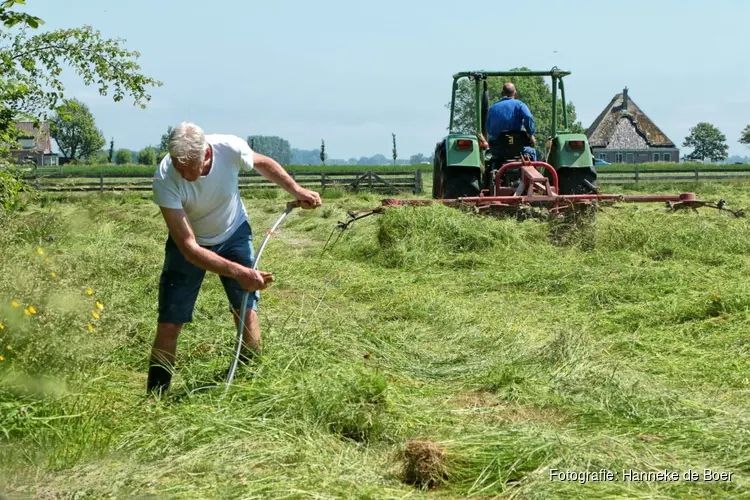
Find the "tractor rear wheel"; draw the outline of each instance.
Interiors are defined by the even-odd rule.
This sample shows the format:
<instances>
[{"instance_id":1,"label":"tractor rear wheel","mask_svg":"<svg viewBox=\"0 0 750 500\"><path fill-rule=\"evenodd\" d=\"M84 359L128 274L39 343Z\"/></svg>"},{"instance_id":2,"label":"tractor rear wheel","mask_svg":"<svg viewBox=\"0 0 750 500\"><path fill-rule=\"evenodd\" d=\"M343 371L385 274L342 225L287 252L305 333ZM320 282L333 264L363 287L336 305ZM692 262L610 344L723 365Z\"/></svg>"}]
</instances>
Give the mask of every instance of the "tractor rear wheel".
<instances>
[{"instance_id":1,"label":"tractor rear wheel","mask_svg":"<svg viewBox=\"0 0 750 500\"><path fill-rule=\"evenodd\" d=\"M446 150L445 141L440 141L436 146L434 151L433 162L432 199L441 199L443 190L443 176L444 166L446 163Z\"/></svg>"},{"instance_id":2,"label":"tractor rear wheel","mask_svg":"<svg viewBox=\"0 0 750 500\"><path fill-rule=\"evenodd\" d=\"M474 197L479 196L480 188L480 169L475 167L450 167L444 170L443 193L443 199L453 199L463 197Z\"/></svg>"},{"instance_id":3,"label":"tractor rear wheel","mask_svg":"<svg viewBox=\"0 0 750 500\"><path fill-rule=\"evenodd\" d=\"M562 168L557 171L559 180L559 186L560 194L590 194L598 192L596 184L597 175L593 168L587 168Z\"/></svg>"}]
</instances>

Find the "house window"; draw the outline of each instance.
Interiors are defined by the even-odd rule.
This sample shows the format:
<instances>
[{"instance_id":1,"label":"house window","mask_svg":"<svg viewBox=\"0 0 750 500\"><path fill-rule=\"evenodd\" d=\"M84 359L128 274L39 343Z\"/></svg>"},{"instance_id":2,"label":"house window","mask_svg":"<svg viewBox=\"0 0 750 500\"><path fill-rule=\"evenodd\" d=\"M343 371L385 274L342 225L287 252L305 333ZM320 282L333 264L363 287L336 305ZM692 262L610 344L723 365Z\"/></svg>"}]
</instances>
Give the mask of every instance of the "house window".
<instances>
[{"instance_id":1,"label":"house window","mask_svg":"<svg viewBox=\"0 0 750 500\"><path fill-rule=\"evenodd\" d=\"M652 160L653 158L653 162L658 162L660 161L660 157L659 153L653 153Z\"/></svg>"},{"instance_id":2,"label":"house window","mask_svg":"<svg viewBox=\"0 0 750 500\"><path fill-rule=\"evenodd\" d=\"M629 163L634 163L634 153L627 153L626 156L626 162Z\"/></svg>"},{"instance_id":3,"label":"house window","mask_svg":"<svg viewBox=\"0 0 750 500\"><path fill-rule=\"evenodd\" d=\"M599 155L599 159L604 160L602 161L607 161L607 153L600 153Z\"/></svg>"},{"instance_id":4,"label":"house window","mask_svg":"<svg viewBox=\"0 0 750 500\"><path fill-rule=\"evenodd\" d=\"M31 149L35 147L36 143L35 139L31 138L23 138L19 140L19 141L21 148L26 149Z\"/></svg>"},{"instance_id":5,"label":"house window","mask_svg":"<svg viewBox=\"0 0 750 500\"><path fill-rule=\"evenodd\" d=\"M615 162L618 163L622 163L623 161L623 154L621 153L616 153L615 156Z\"/></svg>"},{"instance_id":6,"label":"house window","mask_svg":"<svg viewBox=\"0 0 750 500\"><path fill-rule=\"evenodd\" d=\"M664 153L663 157L665 162L671 162L671 153Z\"/></svg>"}]
</instances>

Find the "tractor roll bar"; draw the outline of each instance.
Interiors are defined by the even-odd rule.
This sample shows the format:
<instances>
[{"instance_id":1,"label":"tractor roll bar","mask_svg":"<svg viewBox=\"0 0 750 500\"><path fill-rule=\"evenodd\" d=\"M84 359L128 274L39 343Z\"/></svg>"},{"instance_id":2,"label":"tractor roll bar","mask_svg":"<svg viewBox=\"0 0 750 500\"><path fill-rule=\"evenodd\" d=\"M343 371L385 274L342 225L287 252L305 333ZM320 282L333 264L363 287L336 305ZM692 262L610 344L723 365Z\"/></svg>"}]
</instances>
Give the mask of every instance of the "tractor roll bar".
<instances>
[{"instance_id":1,"label":"tractor roll bar","mask_svg":"<svg viewBox=\"0 0 750 500\"><path fill-rule=\"evenodd\" d=\"M563 77L572 74L570 71L565 71L554 68L552 70L540 71L525 70L509 71L476 71L460 72L453 75L454 80L466 77L486 76L487 77L516 76L542 76Z\"/></svg>"}]
</instances>

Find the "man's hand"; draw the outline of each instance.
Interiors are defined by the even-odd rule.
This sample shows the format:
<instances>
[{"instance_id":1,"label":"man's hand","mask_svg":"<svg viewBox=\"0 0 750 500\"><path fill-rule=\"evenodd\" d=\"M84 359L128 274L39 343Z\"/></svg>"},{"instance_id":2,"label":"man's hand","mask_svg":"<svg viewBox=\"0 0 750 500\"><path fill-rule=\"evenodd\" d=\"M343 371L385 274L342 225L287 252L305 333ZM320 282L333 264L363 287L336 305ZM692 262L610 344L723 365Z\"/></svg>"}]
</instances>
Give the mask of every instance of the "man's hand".
<instances>
[{"instance_id":1,"label":"man's hand","mask_svg":"<svg viewBox=\"0 0 750 500\"><path fill-rule=\"evenodd\" d=\"M255 169L264 177L272 181L294 197L300 207L304 209L313 209L322 205L321 196L316 192L305 189L298 185L280 164L270 157L254 152L253 153L253 164Z\"/></svg>"},{"instance_id":2,"label":"man's hand","mask_svg":"<svg viewBox=\"0 0 750 500\"><path fill-rule=\"evenodd\" d=\"M270 282L274 281L273 274L261 271L257 271L251 268L243 268L236 278L245 291L254 291L266 289Z\"/></svg>"},{"instance_id":3,"label":"man's hand","mask_svg":"<svg viewBox=\"0 0 750 500\"><path fill-rule=\"evenodd\" d=\"M537 143L536 137L532 134L530 136L530 142L532 147L535 147Z\"/></svg>"},{"instance_id":4,"label":"man's hand","mask_svg":"<svg viewBox=\"0 0 750 500\"><path fill-rule=\"evenodd\" d=\"M294 195L296 199L300 204L301 208L306 209L313 209L322 206L322 201L319 193L306 189L302 189Z\"/></svg>"}]
</instances>

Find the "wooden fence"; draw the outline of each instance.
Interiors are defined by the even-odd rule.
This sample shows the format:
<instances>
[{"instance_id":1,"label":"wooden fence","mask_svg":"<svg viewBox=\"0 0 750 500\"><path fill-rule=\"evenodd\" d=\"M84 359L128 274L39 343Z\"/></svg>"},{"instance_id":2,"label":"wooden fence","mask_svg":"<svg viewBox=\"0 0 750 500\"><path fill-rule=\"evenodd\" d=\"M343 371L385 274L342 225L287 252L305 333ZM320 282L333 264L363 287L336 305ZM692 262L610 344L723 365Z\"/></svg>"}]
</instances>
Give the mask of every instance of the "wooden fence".
<instances>
[{"instance_id":1,"label":"wooden fence","mask_svg":"<svg viewBox=\"0 0 750 500\"><path fill-rule=\"evenodd\" d=\"M313 189L339 188L344 190L395 193L408 191L416 194L423 193L423 176L421 170L398 172L351 171L304 173L288 172L298 184L306 188ZM125 174L81 174L73 176L67 176L56 173L45 174L37 172L25 178L38 190L48 192L75 192L96 191L100 192L123 191L150 191L152 187L152 175L135 173ZM240 174L239 189L275 188L275 184L257 174Z\"/></svg>"},{"instance_id":2,"label":"wooden fence","mask_svg":"<svg viewBox=\"0 0 750 500\"><path fill-rule=\"evenodd\" d=\"M631 170L608 171L606 167L600 167L597 171L597 182L614 183L624 183L646 181L686 181L715 180L745 179L750 180L750 168L694 168L672 169L651 169L641 170L637 165Z\"/></svg>"},{"instance_id":3,"label":"wooden fence","mask_svg":"<svg viewBox=\"0 0 750 500\"><path fill-rule=\"evenodd\" d=\"M424 191L422 170L393 172L357 171L313 172L297 173L293 171L288 172L301 186L312 189L340 188L345 190L394 193L409 192L420 194ZM57 171L38 169L25 177L37 190L51 192L97 191L102 193L106 191L151 191L152 175L143 173L111 174L102 172L85 174L65 175ZM750 179L750 167L728 168L640 169L636 164L632 170L608 171L605 166L598 169L598 183L624 183L652 181L680 182L685 181ZM240 174L240 189L261 188L272 188L276 185L256 173Z\"/></svg>"}]
</instances>

